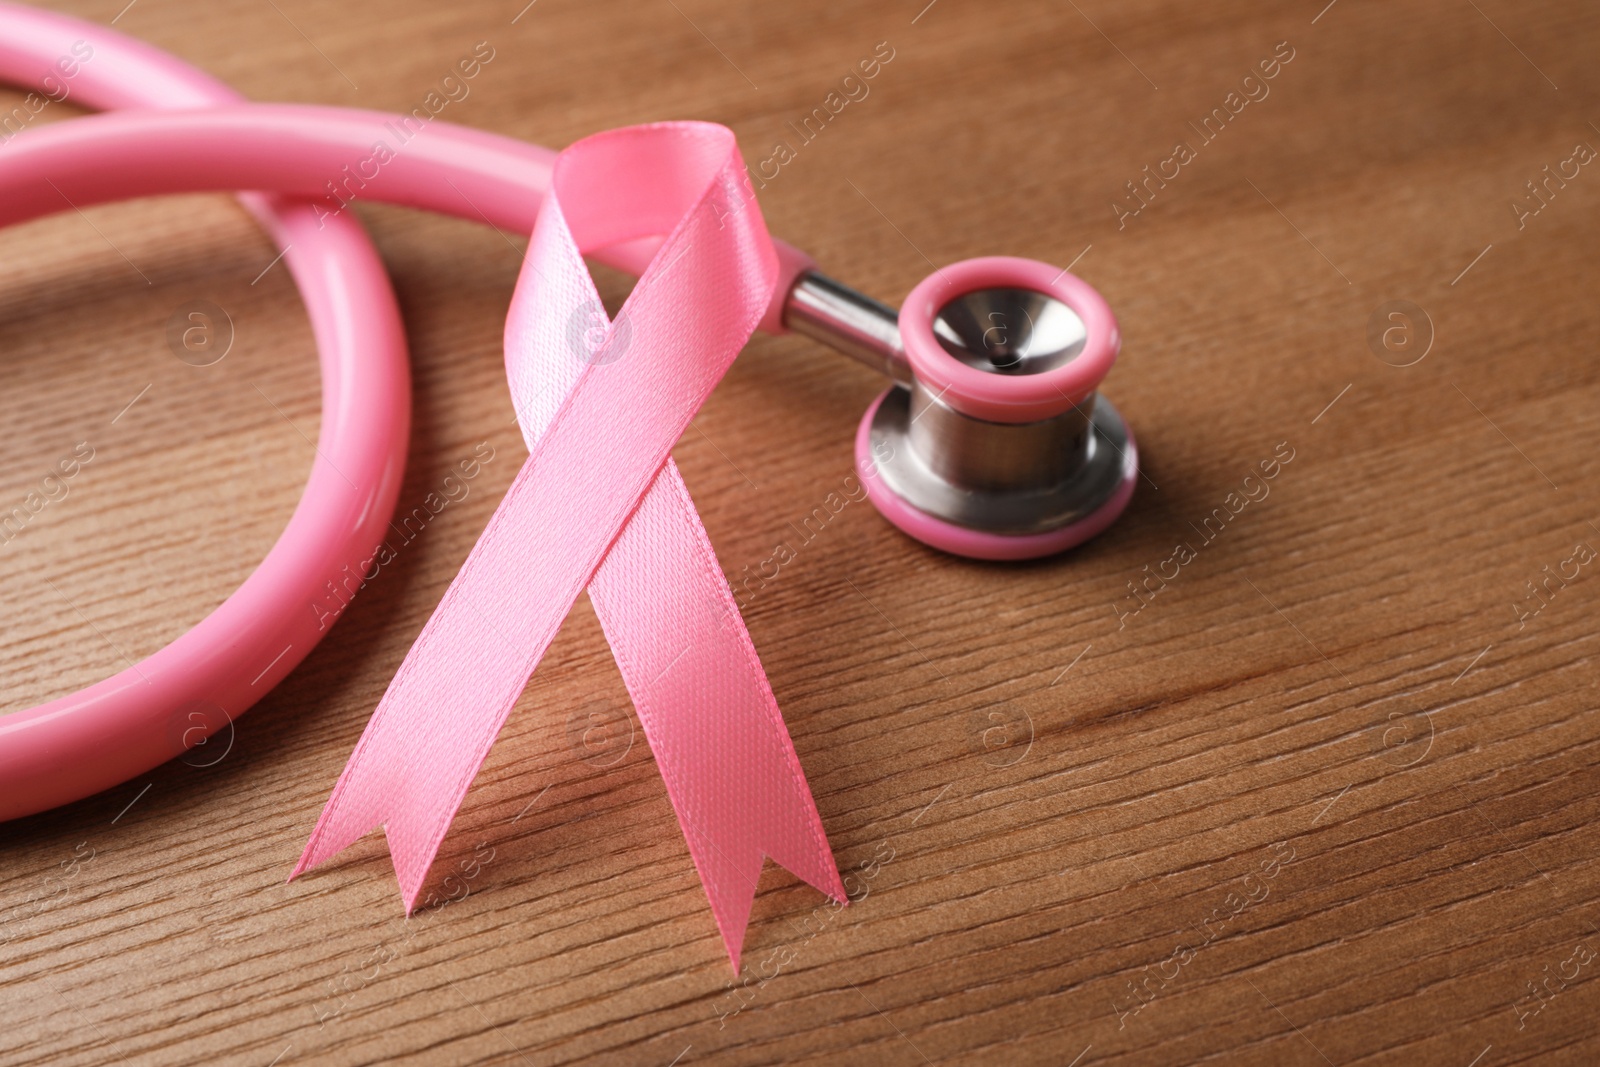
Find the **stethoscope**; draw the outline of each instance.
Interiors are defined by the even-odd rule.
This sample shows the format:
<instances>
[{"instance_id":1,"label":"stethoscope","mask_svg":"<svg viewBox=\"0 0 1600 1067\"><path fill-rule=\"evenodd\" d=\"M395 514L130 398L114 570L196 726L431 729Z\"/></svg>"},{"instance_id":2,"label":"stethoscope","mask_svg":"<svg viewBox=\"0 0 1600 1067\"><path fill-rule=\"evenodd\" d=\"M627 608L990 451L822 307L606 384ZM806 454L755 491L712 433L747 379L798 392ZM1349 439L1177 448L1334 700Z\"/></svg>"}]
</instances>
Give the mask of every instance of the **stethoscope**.
<instances>
[{"instance_id":1,"label":"stethoscope","mask_svg":"<svg viewBox=\"0 0 1600 1067\"><path fill-rule=\"evenodd\" d=\"M386 273L360 227L330 191L454 215L522 234L531 232L555 153L512 139L436 121L377 159L373 144L397 141L396 116L347 109L243 104L229 88L149 45L76 19L0 2L0 80L44 91L46 78L70 87L73 103L123 111L42 126L0 146L0 226L121 199L189 192L262 190L299 199L250 194L242 198L277 240L306 302L323 365L323 425L306 491L278 544L239 590L191 631L148 659L81 692L0 719L0 820L32 813L97 792L183 753L254 703L306 655L327 627L310 605L355 589L395 505L406 453L410 399L403 330ZM782 275L761 329L814 338L884 373L892 384L872 402L855 436L855 464L869 499L895 526L930 546L973 559L1021 560L1057 553L1100 533L1127 507L1138 471L1137 446L1119 413L1097 390L1121 347L1117 323L1102 297L1076 276L1038 261L990 256L940 268L914 288L898 312L821 274L807 255L776 241ZM602 250L594 259L640 274L655 249L647 242Z\"/></svg>"},{"instance_id":2,"label":"stethoscope","mask_svg":"<svg viewBox=\"0 0 1600 1067\"><path fill-rule=\"evenodd\" d=\"M855 463L869 497L884 516L914 538L956 555L995 560L1029 559L1063 551L1099 533L1127 507L1138 470L1136 442L1117 410L1096 391L1120 349L1119 327L1102 297L1084 281L1042 262L1010 257L985 257L938 269L911 291L899 313L813 270L804 271L786 293L783 323L885 373L894 383L869 406L856 435Z\"/></svg>"}]
</instances>

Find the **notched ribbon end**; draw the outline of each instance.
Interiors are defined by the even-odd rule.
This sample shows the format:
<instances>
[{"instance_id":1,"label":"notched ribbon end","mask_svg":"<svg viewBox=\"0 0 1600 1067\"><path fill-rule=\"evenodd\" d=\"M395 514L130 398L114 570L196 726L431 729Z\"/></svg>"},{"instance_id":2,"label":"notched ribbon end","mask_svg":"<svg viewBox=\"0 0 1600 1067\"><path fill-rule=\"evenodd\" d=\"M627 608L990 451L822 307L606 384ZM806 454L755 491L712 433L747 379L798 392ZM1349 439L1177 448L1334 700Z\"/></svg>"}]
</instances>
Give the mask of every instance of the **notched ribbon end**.
<instances>
[{"instance_id":1,"label":"notched ribbon end","mask_svg":"<svg viewBox=\"0 0 1600 1067\"><path fill-rule=\"evenodd\" d=\"M768 859L842 906L847 906L849 901L835 862L823 837L815 851L804 846L796 853L793 841L779 844L771 851L761 846L747 853L733 842L725 841L719 846L704 833L687 834L690 850L735 975L739 973L743 942L747 932L760 877ZM820 837L820 823L815 827Z\"/></svg>"},{"instance_id":2,"label":"notched ribbon end","mask_svg":"<svg viewBox=\"0 0 1600 1067\"><path fill-rule=\"evenodd\" d=\"M313 833L302 854L289 874L285 884L291 883L303 874L320 865L351 843L365 835L364 831L353 836L347 841L336 844L330 843L317 832Z\"/></svg>"},{"instance_id":3,"label":"notched ribbon end","mask_svg":"<svg viewBox=\"0 0 1600 1067\"><path fill-rule=\"evenodd\" d=\"M384 833L388 850L407 918L414 912L423 894L427 877L437 850L437 843L430 848L427 839L431 833L426 829L407 835L403 821L392 819L386 822L375 822L364 830L352 831L350 822L341 823L327 811L288 878L286 884L329 859L373 830L381 829Z\"/></svg>"}]
</instances>

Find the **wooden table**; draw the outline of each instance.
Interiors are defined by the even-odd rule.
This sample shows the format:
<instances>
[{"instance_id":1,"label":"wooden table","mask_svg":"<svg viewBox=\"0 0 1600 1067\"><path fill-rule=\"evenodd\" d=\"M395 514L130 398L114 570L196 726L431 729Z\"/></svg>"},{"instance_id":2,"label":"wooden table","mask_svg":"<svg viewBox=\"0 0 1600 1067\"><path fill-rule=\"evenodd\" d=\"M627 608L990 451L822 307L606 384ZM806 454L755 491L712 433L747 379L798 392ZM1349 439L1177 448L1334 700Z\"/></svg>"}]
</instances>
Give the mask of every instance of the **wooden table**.
<instances>
[{"instance_id":1,"label":"wooden table","mask_svg":"<svg viewBox=\"0 0 1600 1067\"><path fill-rule=\"evenodd\" d=\"M736 980L591 607L581 598L470 792L433 873L468 893L406 921L379 834L292 886L283 882L374 704L524 457L499 360L502 322L524 243L466 223L360 207L393 274L412 338L417 423L400 507L414 508L482 444L495 459L358 600L313 656L238 724L225 759L170 764L106 793L0 831L0 1062L89 1064L502 1063L1418 1064L1594 1063L1600 1056L1600 833L1595 490L1600 172L1577 159L1600 145L1600 11L1578 2L1017 3L575 3L568 0L213 5L182 0L83 0L68 9L171 49L256 98L409 110L482 40L495 56L445 118L555 146L604 127L682 116L727 122L753 166L792 147L760 195L772 229L809 248L832 274L895 301L936 264L1001 252L1075 265L1120 315L1127 345L1105 388L1138 432L1146 472L1126 517L1095 543L1034 566L977 565L926 550L852 502L751 602L747 614L839 860L865 889L845 911L769 864ZM0 280L6 443L0 502L23 498L57 458L88 442L95 459L0 557L8 711L71 691L160 648L223 600L272 544L309 471L320 397L309 328L275 250L228 198L208 195L69 213L6 233ZM881 382L793 336L755 339L675 452L730 576L756 565L851 472L851 434ZM237 339L222 363L198 370L173 357L164 331L174 309L203 298L229 312ZM893 56L811 142L793 128L875 52Z\"/></svg>"}]
</instances>

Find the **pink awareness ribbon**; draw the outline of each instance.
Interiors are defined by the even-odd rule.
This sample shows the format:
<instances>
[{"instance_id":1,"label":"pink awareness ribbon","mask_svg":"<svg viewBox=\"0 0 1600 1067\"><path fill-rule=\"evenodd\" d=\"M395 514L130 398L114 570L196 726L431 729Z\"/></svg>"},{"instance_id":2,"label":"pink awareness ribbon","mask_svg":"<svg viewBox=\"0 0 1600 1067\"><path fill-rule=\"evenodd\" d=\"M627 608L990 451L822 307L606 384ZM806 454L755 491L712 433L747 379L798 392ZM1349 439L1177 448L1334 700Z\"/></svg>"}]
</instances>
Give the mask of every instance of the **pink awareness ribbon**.
<instances>
[{"instance_id":1,"label":"pink awareness ribbon","mask_svg":"<svg viewBox=\"0 0 1600 1067\"><path fill-rule=\"evenodd\" d=\"M467 790L511 710L580 591L586 586L661 772L735 971L764 855L842 903L845 894L808 785L763 669L670 451L764 315L777 281L778 262L730 130L708 123L676 122L617 129L578 141L558 155L507 318L506 367L529 457L389 686L337 782L291 878L329 858L382 823L408 913ZM664 237L659 249L596 348L574 343L574 334L604 311L582 255L615 245Z\"/></svg>"}]
</instances>

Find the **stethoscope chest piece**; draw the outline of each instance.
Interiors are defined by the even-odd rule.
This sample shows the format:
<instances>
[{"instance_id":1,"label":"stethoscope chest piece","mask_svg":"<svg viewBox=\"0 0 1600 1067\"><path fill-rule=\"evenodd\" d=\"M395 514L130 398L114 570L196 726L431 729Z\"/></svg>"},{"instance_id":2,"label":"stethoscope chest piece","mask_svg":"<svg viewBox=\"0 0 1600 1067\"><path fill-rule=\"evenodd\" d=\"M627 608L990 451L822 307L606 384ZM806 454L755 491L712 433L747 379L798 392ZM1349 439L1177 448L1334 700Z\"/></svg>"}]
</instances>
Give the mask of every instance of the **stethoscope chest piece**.
<instances>
[{"instance_id":1,"label":"stethoscope chest piece","mask_svg":"<svg viewBox=\"0 0 1600 1067\"><path fill-rule=\"evenodd\" d=\"M856 307L853 355L877 361L898 382L873 402L856 433L855 464L869 497L887 519L914 538L953 554L984 559L1028 559L1057 553L1093 537L1112 523L1129 503L1138 471L1137 444L1119 413L1097 390L1120 349L1120 331L1105 300L1087 283L1047 264L1008 256L969 260L937 271L914 289L898 314L897 336L865 327L874 308ZM789 325L841 347L837 321L852 319L815 294L832 283L820 278L807 299L805 278L790 305Z\"/></svg>"},{"instance_id":2,"label":"stethoscope chest piece","mask_svg":"<svg viewBox=\"0 0 1600 1067\"><path fill-rule=\"evenodd\" d=\"M956 413L917 385L911 392L893 387L878 398L863 419L857 436L856 467L876 507L900 529L935 548L980 559L1029 559L1065 551L1102 531L1119 515L1130 498L1137 465L1133 441L1118 411L1102 396L1081 403L1088 410L1028 424L985 423Z\"/></svg>"}]
</instances>

